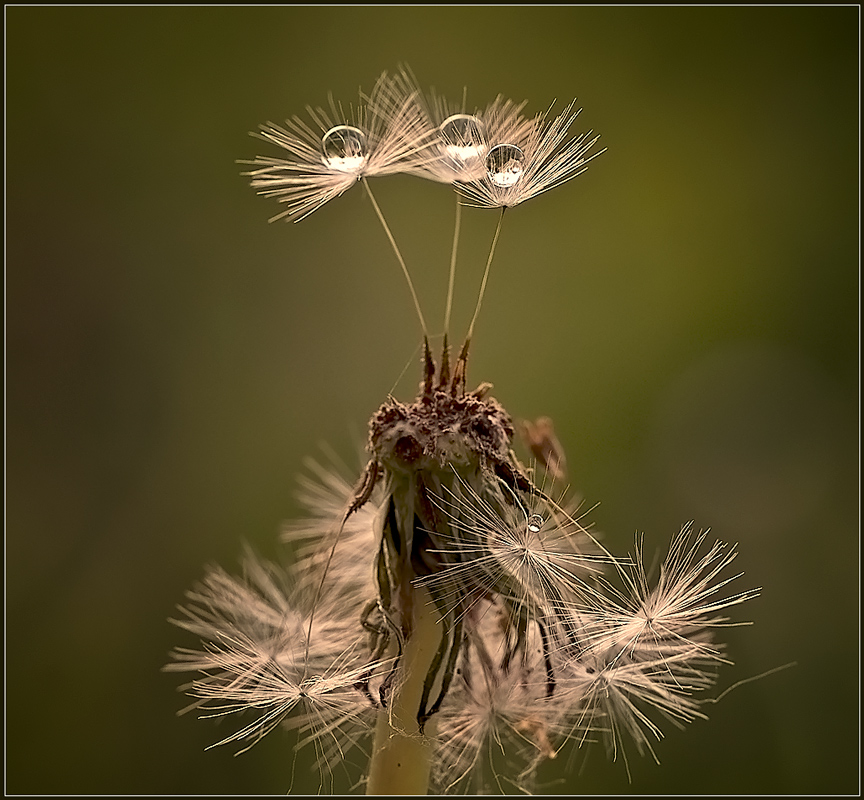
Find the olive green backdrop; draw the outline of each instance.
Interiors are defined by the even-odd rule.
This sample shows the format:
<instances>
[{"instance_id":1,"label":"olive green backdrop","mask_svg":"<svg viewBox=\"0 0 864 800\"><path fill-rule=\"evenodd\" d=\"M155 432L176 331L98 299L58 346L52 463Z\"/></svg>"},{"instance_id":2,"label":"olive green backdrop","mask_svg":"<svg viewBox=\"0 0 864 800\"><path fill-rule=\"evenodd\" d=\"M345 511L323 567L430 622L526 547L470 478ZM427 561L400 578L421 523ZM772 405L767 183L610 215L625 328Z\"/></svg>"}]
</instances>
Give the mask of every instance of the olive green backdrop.
<instances>
[{"instance_id":1,"label":"olive green backdrop","mask_svg":"<svg viewBox=\"0 0 864 800\"><path fill-rule=\"evenodd\" d=\"M671 728L657 749L663 764L634 759L632 782L596 748L549 765L550 791L565 793L852 793L858 791L859 517L859 9L855 7L378 7L7 7L7 328L6 687L7 791L14 793L284 793L291 787L293 735L279 731L237 759L230 748L203 751L229 729L188 715L178 718L180 677L159 672L172 645L191 642L165 621L208 562L235 568L244 541L277 558L279 523L296 513L295 477L325 441L352 464L369 416L390 390L407 400L416 387L418 324L395 260L361 190L351 191L298 225L266 223L279 206L254 195L235 160L276 153L247 132L334 97L350 102L382 72L408 63L424 86L483 105L500 92L538 112L579 97L577 128L599 131L608 150L579 178L508 213L474 342L468 382L493 381L496 395L516 417L552 416L568 453L572 480L612 549L624 555L639 530L653 556L688 519L740 547L741 588L763 586L763 595L736 614L756 624L727 633L735 666L722 672L721 688L794 660L799 666L738 688L683 732ZM373 184L414 275L427 318L440 330L454 210L448 187L395 176ZM469 208L466 212L453 331L465 331L497 214ZM291 791L317 792L318 776L301 753Z\"/></svg>"}]
</instances>

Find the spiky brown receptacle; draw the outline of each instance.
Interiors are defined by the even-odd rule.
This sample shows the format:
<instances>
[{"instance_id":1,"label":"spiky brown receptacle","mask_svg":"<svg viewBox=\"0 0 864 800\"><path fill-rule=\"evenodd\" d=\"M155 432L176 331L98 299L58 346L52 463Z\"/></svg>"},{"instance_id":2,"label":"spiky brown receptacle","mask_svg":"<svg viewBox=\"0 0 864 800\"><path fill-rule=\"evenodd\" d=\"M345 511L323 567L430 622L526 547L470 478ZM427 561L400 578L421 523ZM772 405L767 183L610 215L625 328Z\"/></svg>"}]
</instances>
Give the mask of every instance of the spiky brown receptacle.
<instances>
[{"instance_id":1,"label":"spiky brown receptacle","mask_svg":"<svg viewBox=\"0 0 864 800\"><path fill-rule=\"evenodd\" d=\"M429 394L423 393L410 405L390 398L379 408L370 421L369 447L377 463L387 471L397 473L432 473L464 469L475 472L486 471L497 476L512 488L530 492L534 489L512 452L511 445L515 430L510 416L494 398L487 396L492 384L485 383L472 392L457 394L439 388Z\"/></svg>"},{"instance_id":2,"label":"spiky brown receptacle","mask_svg":"<svg viewBox=\"0 0 864 800\"><path fill-rule=\"evenodd\" d=\"M474 392L456 397L445 391L437 390L431 395L422 395L409 405L390 397L374 415L370 423L370 449L378 461L388 469L401 472L432 471L443 469L449 464L465 466L475 460L475 466L505 464L509 459L509 446L514 433L514 426L508 414L496 400L484 396L490 387L486 384Z\"/></svg>"},{"instance_id":3,"label":"spiky brown receptacle","mask_svg":"<svg viewBox=\"0 0 864 800\"><path fill-rule=\"evenodd\" d=\"M464 378L467 359L467 342L460 354L452 379L449 372L449 356L446 338L437 386L435 379L436 370L427 341L424 350L424 379L419 396L410 405L389 397L370 419L368 448L372 456L359 485L348 516L364 505L378 481L387 473L404 475L467 469L476 472L485 470L501 479L512 488L527 492L537 492L510 448L515 431L511 417L494 398L487 397L492 384L484 382L472 392L466 392Z\"/></svg>"}]
</instances>

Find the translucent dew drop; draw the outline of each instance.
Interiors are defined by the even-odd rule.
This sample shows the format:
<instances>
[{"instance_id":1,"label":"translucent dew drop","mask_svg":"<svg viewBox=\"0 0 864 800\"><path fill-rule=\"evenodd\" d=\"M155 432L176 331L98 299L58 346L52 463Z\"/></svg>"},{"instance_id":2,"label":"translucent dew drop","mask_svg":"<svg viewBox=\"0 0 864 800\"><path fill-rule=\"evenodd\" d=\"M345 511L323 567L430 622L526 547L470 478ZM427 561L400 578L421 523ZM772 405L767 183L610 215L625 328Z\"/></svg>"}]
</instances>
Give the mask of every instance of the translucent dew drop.
<instances>
[{"instance_id":1,"label":"translucent dew drop","mask_svg":"<svg viewBox=\"0 0 864 800\"><path fill-rule=\"evenodd\" d=\"M344 172L358 172L365 164L368 153L367 143L365 134L358 128L347 125L338 125L327 131L322 138L323 162L328 168Z\"/></svg>"},{"instance_id":2,"label":"translucent dew drop","mask_svg":"<svg viewBox=\"0 0 864 800\"><path fill-rule=\"evenodd\" d=\"M491 149L486 158L486 167L489 180L495 185L501 187L509 187L515 185L523 175L525 158L523 151L515 145L507 144L501 144Z\"/></svg>"},{"instance_id":3,"label":"translucent dew drop","mask_svg":"<svg viewBox=\"0 0 864 800\"><path fill-rule=\"evenodd\" d=\"M456 168L471 166L485 154L487 147L485 141L485 129L483 123L476 116L465 114L456 114L447 118L439 127L439 134L441 139L443 152Z\"/></svg>"},{"instance_id":4,"label":"translucent dew drop","mask_svg":"<svg viewBox=\"0 0 864 800\"><path fill-rule=\"evenodd\" d=\"M538 514L533 514L529 516L527 523L528 530L533 533L537 533L541 530L544 520L542 516Z\"/></svg>"}]
</instances>

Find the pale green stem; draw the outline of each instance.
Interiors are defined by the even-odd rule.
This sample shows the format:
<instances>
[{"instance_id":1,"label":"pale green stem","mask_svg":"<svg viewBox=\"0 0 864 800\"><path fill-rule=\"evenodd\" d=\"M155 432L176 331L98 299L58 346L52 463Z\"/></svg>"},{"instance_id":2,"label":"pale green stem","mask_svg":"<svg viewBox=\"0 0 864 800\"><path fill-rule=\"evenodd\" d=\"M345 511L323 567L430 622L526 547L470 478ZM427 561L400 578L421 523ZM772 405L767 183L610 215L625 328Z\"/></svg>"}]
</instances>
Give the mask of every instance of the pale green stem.
<instances>
[{"instance_id":1,"label":"pale green stem","mask_svg":"<svg viewBox=\"0 0 864 800\"><path fill-rule=\"evenodd\" d=\"M377 203L366 178L361 179L364 187L373 205L374 209L395 253L407 282L419 318L423 333L424 338L428 338L428 332L424 317L421 310L418 297L413 283L404 260L387 223Z\"/></svg>"},{"instance_id":2,"label":"pale green stem","mask_svg":"<svg viewBox=\"0 0 864 800\"><path fill-rule=\"evenodd\" d=\"M413 629L405 644L398 675L393 687L387 709L381 710L378 715L366 791L367 795L426 795L428 790L435 720L431 719L426 723L424 733L420 732L417 720L425 680L440 641L441 629L438 616L425 588L414 588L413 593Z\"/></svg>"}]
</instances>

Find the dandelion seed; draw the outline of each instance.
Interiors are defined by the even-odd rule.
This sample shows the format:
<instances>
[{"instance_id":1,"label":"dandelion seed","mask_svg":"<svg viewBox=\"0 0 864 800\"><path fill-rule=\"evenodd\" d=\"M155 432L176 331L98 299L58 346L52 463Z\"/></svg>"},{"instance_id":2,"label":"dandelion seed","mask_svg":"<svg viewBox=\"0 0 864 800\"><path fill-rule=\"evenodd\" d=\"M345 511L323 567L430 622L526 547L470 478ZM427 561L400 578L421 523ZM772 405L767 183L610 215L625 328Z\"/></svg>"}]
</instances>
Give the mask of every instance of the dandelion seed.
<instances>
[{"instance_id":1,"label":"dandelion seed","mask_svg":"<svg viewBox=\"0 0 864 800\"><path fill-rule=\"evenodd\" d=\"M297 562L293 570L294 581L312 595L321 579L324 564L330 560L322 593L333 602L337 599L345 616L354 608L357 618L376 591L374 576L375 552L384 496L383 487L378 486L366 504L346 520L345 516L353 498L355 488L332 466L325 466L309 458L306 463L308 474L301 476L298 498L307 515L289 522L282 527L282 541L297 545Z\"/></svg>"},{"instance_id":2,"label":"dandelion seed","mask_svg":"<svg viewBox=\"0 0 864 800\"><path fill-rule=\"evenodd\" d=\"M459 360L466 357L484 296L491 265L501 228L504 211L565 182L583 171L588 160L603 152L598 152L586 159L586 154L600 137L588 140L589 134L582 134L561 145L569 128L579 111L573 112L574 100L552 123L546 124L541 116L530 122L524 121L510 103L499 99L487 112L488 127L495 132L494 138L490 135L490 147L485 159L486 175L470 182L456 182L456 188L468 205L502 209L484 272L477 302Z\"/></svg>"},{"instance_id":3,"label":"dandelion seed","mask_svg":"<svg viewBox=\"0 0 864 800\"><path fill-rule=\"evenodd\" d=\"M331 98L330 109L306 107L312 124L297 116L288 119L283 127L272 122L262 125L256 136L288 151L292 159L259 156L249 163L256 168L244 174L252 178L251 184L261 195L274 198L287 206L286 210L273 217L271 221L283 218L299 221L349 189L363 178L393 174L404 170L407 163L429 147L432 134L421 115L411 92L405 92L398 78L391 77L385 72L379 78L369 96L361 95L361 103L352 113L346 114Z\"/></svg>"},{"instance_id":4,"label":"dandelion seed","mask_svg":"<svg viewBox=\"0 0 864 800\"><path fill-rule=\"evenodd\" d=\"M691 522L672 541L667 558L661 566L657 585L651 586L646 572L641 541L637 539L636 558L631 564L617 563L618 571L626 587L625 594L618 591L610 584L594 612L596 632L589 637L589 647L597 651L616 650L620 652L646 651L651 654L698 649L707 657L721 659L719 651L697 640L708 629L730 624L728 618L715 616L721 610L757 597L761 590L753 589L725 596L720 593L740 574L721 579L720 574L736 557L735 548L717 541L702 555L699 551L708 531L694 534Z\"/></svg>"},{"instance_id":5,"label":"dandelion seed","mask_svg":"<svg viewBox=\"0 0 864 800\"><path fill-rule=\"evenodd\" d=\"M551 123L540 118L529 128L523 128L518 138L502 141L490 150L486 160L487 175L479 180L458 185L458 189L470 205L506 208L515 206L544 192L548 191L577 176L587 168L586 163L605 151L587 155L599 138L590 132L580 134L565 142L567 132L581 109L574 110L574 100Z\"/></svg>"},{"instance_id":6,"label":"dandelion seed","mask_svg":"<svg viewBox=\"0 0 864 800\"><path fill-rule=\"evenodd\" d=\"M374 716L374 706L358 685L362 681L381 680L392 665L386 661L370 662L361 633L350 619L334 613L320 613L310 631L301 598L287 588L288 578L277 565L264 563L248 552L244 561L245 577L237 580L218 568L211 569L198 588L188 594L189 604L181 608L184 618L173 621L179 626L202 638L202 649L178 648L173 654L174 661L164 668L171 672L198 672L201 676L185 687L195 701L187 710L197 709L203 718L252 713L254 718L212 746L244 741L246 750L277 726L302 729L323 758L348 751ZM307 632L311 632L312 647L308 647Z\"/></svg>"},{"instance_id":7,"label":"dandelion seed","mask_svg":"<svg viewBox=\"0 0 864 800\"><path fill-rule=\"evenodd\" d=\"M546 524L543 514L528 511L514 495L509 504L503 491L495 504L479 496L465 482L460 482L458 492L447 491L448 499L432 498L434 504L450 518L451 535L437 535L442 544L438 552L443 563L439 571L418 580L425 585L439 587L462 605L465 598L485 597L492 592L519 599L545 613L555 606L572 600L580 593L583 582L593 574L599 574L603 562L612 559L601 552L595 539L566 512L543 499L533 498L532 503L543 508L550 524Z\"/></svg>"},{"instance_id":8,"label":"dandelion seed","mask_svg":"<svg viewBox=\"0 0 864 800\"><path fill-rule=\"evenodd\" d=\"M713 672L700 666L700 651L695 648L669 656L635 659L629 657L604 659L593 655L576 660L562 658L559 676L557 702L567 708L571 726L570 734L582 742L590 731L599 733L605 741L610 758L616 760L621 757L629 774L627 741L632 741L640 755L648 754L659 764L652 742L663 739L662 727L652 718L652 713L679 727L698 718L705 718L694 695L714 684L715 676Z\"/></svg>"},{"instance_id":9,"label":"dandelion seed","mask_svg":"<svg viewBox=\"0 0 864 800\"><path fill-rule=\"evenodd\" d=\"M554 637L560 646L553 656L557 668L558 701L569 708L568 715L574 730L601 732L613 760L621 755L627 765L625 737L634 743L639 754L647 753L658 760L651 741L662 739L662 730L651 715L651 711L677 726L705 716L695 695L715 685L717 663L728 662L722 655L723 645L711 642L710 630L728 621L714 616L721 609L757 597L759 590L750 590L723 598L712 599L736 576L721 580L719 573L734 557L733 552L724 553L724 544L717 542L703 556L698 553L706 534L692 535L692 525L686 525L674 539L656 585L651 587L639 544L634 562L615 561L615 568L626 588L623 592L602 576L596 581L596 590L583 595L578 603L556 609Z\"/></svg>"},{"instance_id":10,"label":"dandelion seed","mask_svg":"<svg viewBox=\"0 0 864 800\"><path fill-rule=\"evenodd\" d=\"M521 140L536 124L534 120L526 119L521 113L526 103L517 104L499 95L495 100L484 108L469 112L466 97L456 103L435 92L425 93L421 91L416 79L407 67L403 67L391 84L394 103L413 104L428 130L433 132L430 144L407 159L407 171L425 178L444 183L468 182L482 178L485 169L484 160L489 149L505 140Z\"/></svg>"},{"instance_id":11,"label":"dandelion seed","mask_svg":"<svg viewBox=\"0 0 864 800\"><path fill-rule=\"evenodd\" d=\"M490 148L507 138L526 138L536 123L523 117L520 112L526 103L516 104L499 96L485 109L466 114L466 100L457 105L435 93L423 95L411 71L404 67L391 83L393 104L413 106L427 129L434 132L430 143L406 159L405 171L425 178L454 185L482 179L485 172L485 157ZM456 214L444 319L444 338L442 376L449 376L449 331L458 244L461 225L461 204L457 193ZM459 360L464 361L484 292L500 228L499 221L484 274L478 303Z\"/></svg>"}]
</instances>

